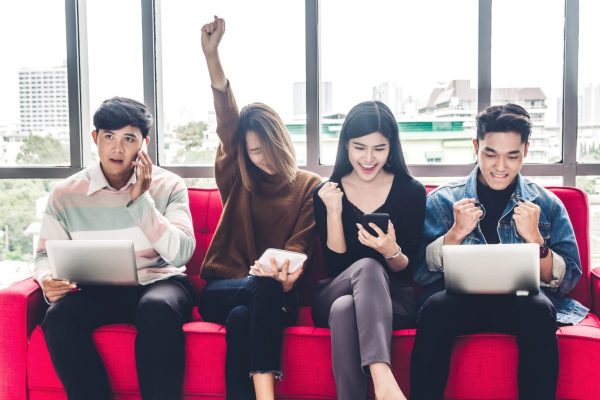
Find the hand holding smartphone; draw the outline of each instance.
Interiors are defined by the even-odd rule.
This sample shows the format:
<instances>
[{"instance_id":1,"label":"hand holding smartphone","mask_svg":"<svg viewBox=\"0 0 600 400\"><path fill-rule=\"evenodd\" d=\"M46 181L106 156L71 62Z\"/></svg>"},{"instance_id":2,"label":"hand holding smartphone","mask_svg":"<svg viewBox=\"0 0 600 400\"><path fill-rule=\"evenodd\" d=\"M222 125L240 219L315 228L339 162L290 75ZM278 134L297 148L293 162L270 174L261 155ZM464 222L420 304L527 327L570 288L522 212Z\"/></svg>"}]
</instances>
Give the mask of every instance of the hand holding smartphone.
<instances>
[{"instance_id":1,"label":"hand holding smartphone","mask_svg":"<svg viewBox=\"0 0 600 400\"><path fill-rule=\"evenodd\" d=\"M375 230L369 226L369 223L373 223L377 226L386 234L388 229L389 219L389 214L385 213L366 213L361 218L361 224L367 232L373 236L377 237L379 236Z\"/></svg>"},{"instance_id":2,"label":"hand holding smartphone","mask_svg":"<svg viewBox=\"0 0 600 400\"><path fill-rule=\"evenodd\" d=\"M144 137L142 140L142 144L139 150L147 153L147 145L146 140ZM135 168L135 169L136 176L139 176L140 172L140 171L137 165ZM140 160L139 155L136 159L136 162L140 163Z\"/></svg>"}]
</instances>

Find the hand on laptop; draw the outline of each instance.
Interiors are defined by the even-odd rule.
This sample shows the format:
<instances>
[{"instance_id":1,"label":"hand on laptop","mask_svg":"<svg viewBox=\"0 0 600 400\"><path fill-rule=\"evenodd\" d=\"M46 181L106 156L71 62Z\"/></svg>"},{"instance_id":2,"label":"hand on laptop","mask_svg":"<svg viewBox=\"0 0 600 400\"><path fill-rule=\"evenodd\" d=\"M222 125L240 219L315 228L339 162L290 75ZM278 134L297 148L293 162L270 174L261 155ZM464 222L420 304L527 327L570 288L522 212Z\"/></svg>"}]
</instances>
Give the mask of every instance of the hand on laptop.
<instances>
[{"instance_id":1,"label":"hand on laptop","mask_svg":"<svg viewBox=\"0 0 600 400\"><path fill-rule=\"evenodd\" d=\"M539 230L538 226L540 213L540 207L537 205L529 201L524 201L516 206L513 211L513 216L518 234L528 243L537 243L541 245L544 245L544 240Z\"/></svg>"},{"instance_id":2,"label":"hand on laptop","mask_svg":"<svg viewBox=\"0 0 600 400\"><path fill-rule=\"evenodd\" d=\"M140 196L148 190L151 184L152 178L152 161L149 156L145 151L140 150L138 153L138 159L132 163L138 170L137 180L131 191L131 200L135 202Z\"/></svg>"},{"instance_id":3,"label":"hand on laptop","mask_svg":"<svg viewBox=\"0 0 600 400\"><path fill-rule=\"evenodd\" d=\"M471 198L466 198L458 201L453 205L454 223L450 230L445 234L444 244L460 244L476 227L483 214L483 210L475 204L477 199Z\"/></svg>"},{"instance_id":4,"label":"hand on laptop","mask_svg":"<svg viewBox=\"0 0 600 400\"><path fill-rule=\"evenodd\" d=\"M42 289L48 301L52 302L56 302L75 289L77 289L77 284L64 280L54 279L49 276L44 278L42 284Z\"/></svg>"}]
</instances>

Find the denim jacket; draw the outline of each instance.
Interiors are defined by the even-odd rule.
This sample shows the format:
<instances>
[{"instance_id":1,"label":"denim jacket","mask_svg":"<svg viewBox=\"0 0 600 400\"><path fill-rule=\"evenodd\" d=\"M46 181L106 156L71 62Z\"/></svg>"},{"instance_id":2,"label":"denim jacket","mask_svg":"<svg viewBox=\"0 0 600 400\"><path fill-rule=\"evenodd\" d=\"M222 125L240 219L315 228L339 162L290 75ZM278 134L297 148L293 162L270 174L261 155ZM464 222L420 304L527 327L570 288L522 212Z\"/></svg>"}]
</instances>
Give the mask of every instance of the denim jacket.
<instances>
[{"instance_id":1,"label":"denim jacket","mask_svg":"<svg viewBox=\"0 0 600 400\"><path fill-rule=\"evenodd\" d=\"M513 217L513 208L522 200L528 200L538 205L541 209L538 228L546 243L553 253L553 281L549 284L541 283L542 292L550 299L556 309L558 322L564 324L576 324L584 318L589 310L575 300L566 296L576 285L582 273L578 248L573 229L563 204L554 194L518 174L515 189L498 223L498 234L501 243L524 243L523 239L518 235ZM453 204L464 198L478 198L476 191L477 175L480 168L476 167L469 176L458 181L441 186L430 193L427 198L423 237L423 241L413 273L414 281L423 287L443 279L443 263L441 253L443 237L454 224ZM463 244L486 244L485 238L479 225L464 239Z\"/></svg>"}]
</instances>

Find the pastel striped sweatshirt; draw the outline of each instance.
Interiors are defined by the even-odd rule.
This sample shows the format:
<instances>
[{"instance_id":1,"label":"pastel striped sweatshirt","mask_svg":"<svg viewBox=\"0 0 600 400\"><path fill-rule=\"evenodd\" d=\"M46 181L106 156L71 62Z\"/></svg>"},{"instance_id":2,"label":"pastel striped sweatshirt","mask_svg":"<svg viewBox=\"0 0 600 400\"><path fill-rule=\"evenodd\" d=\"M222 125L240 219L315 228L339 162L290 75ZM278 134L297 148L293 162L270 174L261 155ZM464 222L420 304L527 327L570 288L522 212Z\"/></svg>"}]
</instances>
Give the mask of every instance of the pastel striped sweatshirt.
<instances>
[{"instance_id":1,"label":"pastel striped sweatshirt","mask_svg":"<svg viewBox=\"0 0 600 400\"><path fill-rule=\"evenodd\" d=\"M40 284L45 276L51 273L45 246L46 240L57 239L83 240L88 239L132 239L134 243L139 280L141 284L147 284L176 275L185 274L185 264L191 257L195 248L195 240L186 186L181 177L154 165L151 187L131 205L127 206L131 199L131 191L136 179L135 173L123 188L117 190L111 187L105 177L98 162L61 182L51 191L42 221L40 236L35 258L34 277Z\"/></svg>"}]
</instances>

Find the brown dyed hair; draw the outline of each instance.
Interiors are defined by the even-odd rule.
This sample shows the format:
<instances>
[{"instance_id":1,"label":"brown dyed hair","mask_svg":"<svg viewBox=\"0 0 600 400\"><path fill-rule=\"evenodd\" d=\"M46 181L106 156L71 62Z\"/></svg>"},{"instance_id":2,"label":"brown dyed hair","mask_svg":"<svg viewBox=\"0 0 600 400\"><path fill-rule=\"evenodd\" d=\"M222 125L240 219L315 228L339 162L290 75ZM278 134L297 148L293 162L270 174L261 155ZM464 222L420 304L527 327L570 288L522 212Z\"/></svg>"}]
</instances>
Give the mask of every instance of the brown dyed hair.
<instances>
[{"instance_id":1,"label":"brown dyed hair","mask_svg":"<svg viewBox=\"0 0 600 400\"><path fill-rule=\"evenodd\" d=\"M297 169L295 152L287 128L278 114L270 107L262 103L253 103L244 107L240 113L240 124L238 129L237 140L238 162L240 169L243 185L250 191L255 191L260 177L259 168L253 164L248 155L246 140L246 134L250 131L255 132L261 143L261 151L274 170L276 175L280 176L290 183L295 179Z\"/></svg>"}]
</instances>

